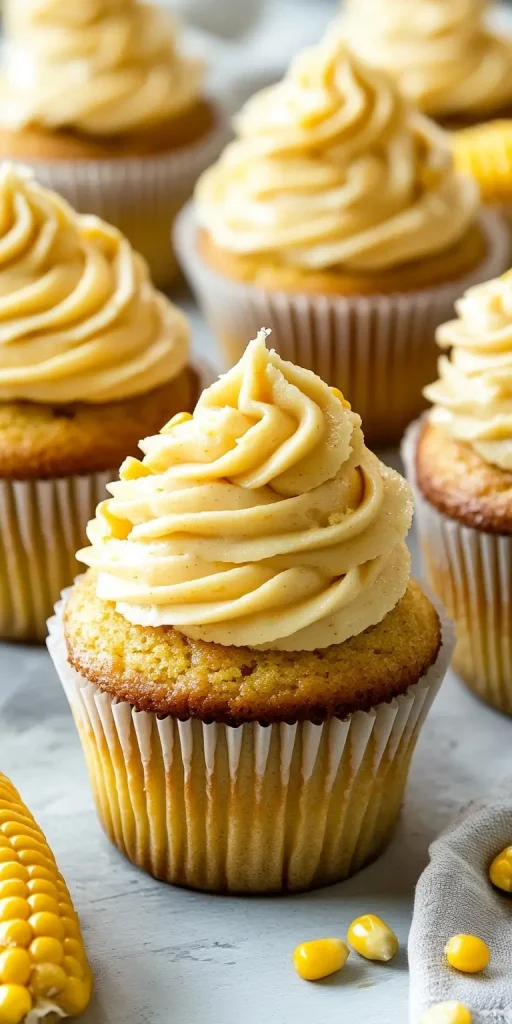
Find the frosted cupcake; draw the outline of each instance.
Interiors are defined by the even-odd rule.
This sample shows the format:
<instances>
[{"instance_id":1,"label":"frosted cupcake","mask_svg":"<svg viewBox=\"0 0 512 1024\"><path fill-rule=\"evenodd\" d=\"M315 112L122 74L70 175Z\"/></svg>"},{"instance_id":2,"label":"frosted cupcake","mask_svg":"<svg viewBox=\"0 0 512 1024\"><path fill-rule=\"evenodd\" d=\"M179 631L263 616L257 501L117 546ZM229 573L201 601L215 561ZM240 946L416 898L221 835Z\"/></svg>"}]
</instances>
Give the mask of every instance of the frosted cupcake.
<instances>
[{"instance_id":1,"label":"frosted cupcake","mask_svg":"<svg viewBox=\"0 0 512 1024\"><path fill-rule=\"evenodd\" d=\"M193 416L175 416L159 434L141 441L142 461L128 459L88 531L91 546L78 554L90 568L65 597L50 625L49 648L68 696L85 751L100 820L113 842L135 863L163 880L202 889L236 892L298 890L342 879L376 856L388 840L401 804L409 763L420 727L445 671L452 645L430 600L410 578L409 557L404 541L412 516L411 496L405 481L365 449L360 422L341 395L309 371L294 366L267 349L263 330L235 367L201 395Z\"/></svg>"},{"instance_id":2,"label":"frosted cupcake","mask_svg":"<svg viewBox=\"0 0 512 1024\"><path fill-rule=\"evenodd\" d=\"M454 300L469 282L486 278L490 266L501 272L507 261L506 233L496 219L479 217L475 183L454 173L444 134L431 122L409 108L388 76L363 65L334 34L296 59L283 82L254 96L235 121L238 138L198 182L194 206L186 207L177 226L176 241L181 261L229 364L241 357L248 335L262 322L271 323L281 355L309 368L342 389L362 417L370 444L396 440L422 407L421 389L435 373L434 328L451 314Z\"/></svg>"},{"instance_id":3,"label":"frosted cupcake","mask_svg":"<svg viewBox=\"0 0 512 1024\"><path fill-rule=\"evenodd\" d=\"M393 75L403 91L419 108L452 130L456 164L463 171L472 173L478 180L483 198L490 202L512 204L512 40L498 35L488 28L487 15L491 5L487 0L354 0L348 0L338 26L353 48L363 59Z\"/></svg>"},{"instance_id":4,"label":"frosted cupcake","mask_svg":"<svg viewBox=\"0 0 512 1024\"><path fill-rule=\"evenodd\" d=\"M75 549L85 539L85 527L115 470L126 456L136 452L139 433L159 429L171 408L193 408L197 389L196 374L188 367L189 327L183 315L151 285L145 263L118 231L95 217L77 215L63 199L37 185L28 174L5 164L0 170L0 507L0 636L21 639L42 639L46 632L45 622L59 593L76 575Z\"/></svg>"},{"instance_id":5,"label":"frosted cupcake","mask_svg":"<svg viewBox=\"0 0 512 1024\"><path fill-rule=\"evenodd\" d=\"M177 270L169 249L169 230L175 214L191 192L198 175L217 156L225 137L220 111L204 96L202 66L180 54L174 25L166 11L134 0L8 0L4 4L5 47L0 87L0 155L30 164L43 184L55 189L83 212L96 213L117 226L148 260L156 284L168 284Z\"/></svg>"},{"instance_id":6,"label":"frosted cupcake","mask_svg":"<svg viewBox=\"0 0 512 1024\"><path fill-rule=\"evenodd\" d=\"M458 318L438 329L439 346L452 352L439 360L439 380L426 389L426 395L434 404L428 418L411 428L404 449L409 475L416 487L419 530L429 579L455 621L458 641L453 664L469 687L486 702L512 714L512 612L510 584L512 564L512 273L508 274L470 290L457 305Z\"/></svg>"}]
</instances>

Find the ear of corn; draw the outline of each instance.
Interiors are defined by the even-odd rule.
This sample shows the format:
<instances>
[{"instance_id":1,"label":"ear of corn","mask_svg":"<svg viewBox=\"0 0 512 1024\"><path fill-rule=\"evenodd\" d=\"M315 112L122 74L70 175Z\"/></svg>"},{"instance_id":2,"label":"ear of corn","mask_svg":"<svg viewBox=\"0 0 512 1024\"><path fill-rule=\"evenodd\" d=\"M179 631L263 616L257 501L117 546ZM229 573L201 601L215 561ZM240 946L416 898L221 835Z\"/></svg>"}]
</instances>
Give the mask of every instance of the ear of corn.
<instances>
[{"instance_id":1,"label":"ear of corn","mask_svg":"<svg viewBox=\"0 0 512 1024\"><path fill-rule=\"evenodd\" d=\"M92 974L87 960L78 920L70 895L43 834L14 787L4 775L0 774L0 1024L21 1024L32 1011L41 1015L54 1013L56 1017L76 1017L85 1010L90 1000L92 989Z\"/></svg>"}]
</instances>

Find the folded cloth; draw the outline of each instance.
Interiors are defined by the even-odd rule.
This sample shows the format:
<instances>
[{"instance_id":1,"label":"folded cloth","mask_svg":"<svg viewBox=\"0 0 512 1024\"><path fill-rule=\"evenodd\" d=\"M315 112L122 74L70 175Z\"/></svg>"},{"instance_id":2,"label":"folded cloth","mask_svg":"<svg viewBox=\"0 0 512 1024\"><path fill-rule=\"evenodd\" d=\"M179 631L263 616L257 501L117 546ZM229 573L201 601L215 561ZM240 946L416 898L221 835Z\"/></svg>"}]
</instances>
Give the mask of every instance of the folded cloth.
<instances>
[{"instance_id":1,"label":"folded cloth","mask_svg":"<svg viewBox=\"0 0 512 1024\"><path fill-rule=\"evenodd\" d=\"M410 988L410 1024L420 1024L423 1013L433 1004L454 1000L465 1004L472 1012L472 1024L512 1024L512 898L491 886L488 871L492 860L505 847L512 845L512 777L508 777L487 799L470 804L430 847L430 863L420 879L416 891L413 919L409 940ZM477 935L486 941L491 951L491 962L483 974L471 975L459 973L448 966L443 951L448 938L459 933Z\"/></svg>"}]
</instances>

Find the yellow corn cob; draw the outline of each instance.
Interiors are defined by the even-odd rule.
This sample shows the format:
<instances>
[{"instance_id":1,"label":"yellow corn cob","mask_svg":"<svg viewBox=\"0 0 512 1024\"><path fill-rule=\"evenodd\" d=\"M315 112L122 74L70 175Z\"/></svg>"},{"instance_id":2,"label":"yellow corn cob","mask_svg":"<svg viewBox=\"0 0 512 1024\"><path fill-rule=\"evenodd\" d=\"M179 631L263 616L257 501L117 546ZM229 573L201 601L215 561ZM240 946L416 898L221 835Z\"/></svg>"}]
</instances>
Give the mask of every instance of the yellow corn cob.
<instances>
[{"instance_id":1,"label":"yellow corn cob","mask_svg":"<svg viewBox=\"0 0 512 1024\"><path fill-rule=\"evenodd\" d=\"M0 773L0 1024L21 1024L32 1010L48 1012L48 1020L79 1016L89 1004L92 988L92 974L87 960L78 920L70 895L43 834L10 781Z\"/></svg>"},{"instance_id":2,"label":"yellow corn cob","mask_svg":"<svg viewBox=\"0 0 512 1024\"><path fill-rule=\"evenodd\" d=\"M455 165L458 170L474 177L478 181L483 201L490 202L510 202L512 197L511 177L512 171L512 123L508 121L494 121L455 132L452 136L452 146Z\"/></svg>"}]
</instances>

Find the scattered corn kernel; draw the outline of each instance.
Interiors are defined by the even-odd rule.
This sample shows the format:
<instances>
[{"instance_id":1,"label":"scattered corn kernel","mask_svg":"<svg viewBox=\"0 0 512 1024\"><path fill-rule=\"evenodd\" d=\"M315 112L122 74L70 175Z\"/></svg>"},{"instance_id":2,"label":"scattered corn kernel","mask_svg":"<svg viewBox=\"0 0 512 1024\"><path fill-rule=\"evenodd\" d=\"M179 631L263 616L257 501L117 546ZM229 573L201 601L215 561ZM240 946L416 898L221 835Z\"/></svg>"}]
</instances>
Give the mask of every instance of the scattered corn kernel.
<instances>
[{"instance_id":1,"label":"scattered corn kernel","mask_svg":"<svg viewBox=\"0 0 512 1024\"><path fill-rule=\"evenodd\" d=\"M92 977L71 898L42 832L10 782L0 773L0 1024L21 1024L32 1009L36 1015L49 999L64 1016L77 1016L85 1010L89 1002L92 989Z\"/></svg>"},{"instance_id":2,"label":"scattered corn kernel","mask_svg":"<svg viewBox=\"0 0 512 1024\"><path fill-rule=\"evenodd\" d=\"M330 389L332 393L341 403L346 409L351 409L351 406L347 399L344 396L340 389L335 387L331 387Z\"/></svg>"},{"instance_id":3,"label":"scattered corn kernel","mask_svg":"<svg viewBox=\"0 0 512 1024\"><path fill-rule=\"evenodd\" d=\"M487 966L490 960L490 950L486 943L477 936L460 934L452 937L445 946L445 953L449 964L460 972L473 974L483 971Z\"/></svg>"},{"instance_id":4,"label":"scattered corn kernel","mask_svg":"<svg viewBox=\"0 0 512 1024\"><path fill-rule=\"evenodd\" d=\"M384 921L372 914L366 914L355 919L350 926L347 937L349 945L359 954L369 960L387 962L396 955L399 945L397 937Z\"/></svg>"},{"instance_id":5,"label":"scattered corn kernel","mask_svg":"<svg viewBox=\"0 0 512 1024\"><path fill-rule=\"evenodd\" d=\"M472 1015L469 1009L464 1005L455 1001L447 1001L431 1007L422 1018L421 1024L471 1024L472 1020Z\"/></svg>"},{"instance_id":6,"label":"scattered corn kernel","mask_svg":"<svg viewBox=\"0 0 512 1024\"><path fill-rule=\"evenodd\" d=\"M349 949L345 941L335 938L326 938L302 943L295 948L293 955L293 961L296 971L302 979L309 981L315 981L333 974L343 967L349 955Z\"/></svg>"},{"instance_id":7,"label":"scattered corn kernel","mask_svg":"<svg viewBox=\"0 0 512 1024\"><path fill-rule=\"evenodd\" d=\"M498 888L508 893L512 893L512 845L503 850L496 856L491 865L489 872L489 876L492 883Z\"/></svg>"}]
</instances>

